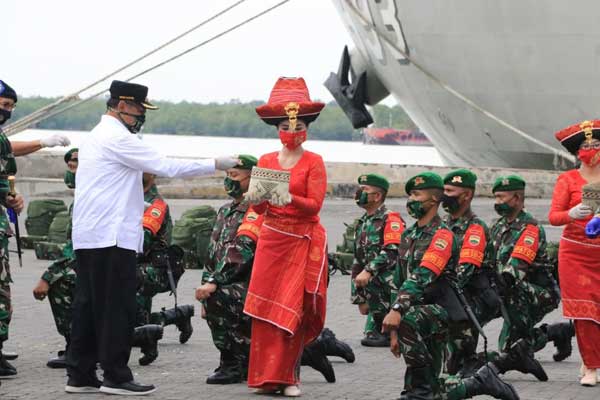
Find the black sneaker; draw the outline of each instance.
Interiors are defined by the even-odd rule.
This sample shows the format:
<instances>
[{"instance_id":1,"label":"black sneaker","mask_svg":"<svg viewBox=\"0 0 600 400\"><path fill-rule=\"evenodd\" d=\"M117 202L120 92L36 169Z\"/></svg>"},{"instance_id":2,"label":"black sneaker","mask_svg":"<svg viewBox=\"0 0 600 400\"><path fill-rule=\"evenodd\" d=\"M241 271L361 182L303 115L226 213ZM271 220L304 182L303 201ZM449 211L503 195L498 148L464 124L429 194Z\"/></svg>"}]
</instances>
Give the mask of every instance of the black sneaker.
<instances>
[{"instance_id":1,"label":"black sneaker","mask_svg":"<svg viewBox=\"0 0 600 400\"><path fill-rule=\"evenodd\" d=\"M49 360L48 361L46 365L50 368L57 369L65 369L67 368L66 355L65 351L58 351L58 356Z\"/></svg>"},{"instance_id":2,"label":"black sneaker","mask_svg":"<svg viewBox=\"0 0 600 400\"><path fill-rule=\"evenodd\" d=\"M87 382L80 382L70 377L69 376L65 390L68 393L80 394L93 393L99 393L102 382L97 379Z\"/></svg>"},{"instance_id":3,"label":"black sneaker","mask_svg":"<svg viewBox=\"0 0 600 400\"><path fill-rule=\"evenodd\" d=\"M156 391L155 385L143 385L138 383L134 381L125 382L117 384L118 383L113 383L105 379L99 391L106 394L123 395L138 396L147 395L152 393Z\"/></svg>"},{"instance_id":4,"label":"black sneaker","mask_svg":"<svg viewBox=\"0 0 600 400\"><path fill-rule=\"evenodd\" d=\"M368 332L365 336L361 341L361 346L372 347L390 347L390 340L389 336L380 333L376 331Z\"/></svg>"},{"instance_id":5,"label":"black sneaker","mask_svg":"<svg viewBox=\"0 0 600 400\"><path fill-rule=\"evenodd\" d=\"M15 360L18 358L18 354L14 352L12 352L2 351L2 357L6 359L7 360Z\"/></svg>"},{"instance_id":6,"label":"black sneaker","mask_svg":"<svg viewBox=\"0 0 600 400\"><path fill-rule=\"evenodd\" d=\"M15 367L10 364L5 358L0 357L0 378L3 379L9 378L13 378L17 375L17 371Z\"/></svg>"}]
</instances>

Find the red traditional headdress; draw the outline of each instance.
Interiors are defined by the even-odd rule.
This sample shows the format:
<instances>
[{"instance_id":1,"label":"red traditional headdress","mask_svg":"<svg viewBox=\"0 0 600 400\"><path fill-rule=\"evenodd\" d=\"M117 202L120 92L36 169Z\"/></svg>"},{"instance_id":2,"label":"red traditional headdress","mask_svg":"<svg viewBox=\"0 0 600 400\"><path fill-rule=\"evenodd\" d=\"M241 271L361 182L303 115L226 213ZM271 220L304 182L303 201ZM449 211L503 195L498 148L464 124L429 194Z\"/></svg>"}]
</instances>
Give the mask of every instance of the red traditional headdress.
<instances>
[{"instance_id":1,"label":"red traditional headdress","mask_svg":"<svg viewBox=\"0 0 600 400\"><path fill-rule=\"evenodd\" d=\"M277 81L272 89L268 103L256 108L256 112L266 124L277 125L283 120L288 119L294 124L297 118L301 119L307 123L314 121L319 115L325 104L320 102L315 102L311 101L306 83L303 78L291 78L281 77Z\"/></svg>"},{"instance_id":2,"label":"red traditional headdress","mask_svg":"<svg viewBox=\"0 0 600 400\"><path fill-rule=\"evenodd\" d=\"M577 154L580 146L584 140L590 140L593 138L600 140L600 120L591 120L589 121L584 121L581 123L575 124L556 133L555 136L568 151L573 154Z\"/></svg>"}]
</instances>

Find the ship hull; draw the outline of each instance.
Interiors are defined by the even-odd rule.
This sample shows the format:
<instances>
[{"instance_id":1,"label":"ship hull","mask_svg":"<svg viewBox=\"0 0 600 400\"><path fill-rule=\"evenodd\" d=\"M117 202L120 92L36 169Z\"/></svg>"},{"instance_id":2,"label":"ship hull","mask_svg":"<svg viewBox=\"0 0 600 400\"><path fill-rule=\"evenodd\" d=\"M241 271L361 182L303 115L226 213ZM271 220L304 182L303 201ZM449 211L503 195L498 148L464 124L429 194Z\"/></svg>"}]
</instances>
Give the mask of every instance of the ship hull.
<instances>
[{"instance_id":1,"label":"ship hull","mask_svg":"<svg viewBox=\"0 0 600 400\"><path fill-rule=\"evenodd\" d=\"M410 57L438 78L496 116L536 138L558 149L559 145L554 138L554 132L574 123L595 117L600 104L600 26L596 21L600 13L600 2L593 0L549 0L542 2L535 0L397 0L380 1L352 0L360 12L409 53ZM353 12L344 0L333 0L357 47L368 66L368 73L375 75L432 141L448 165L467 165L530 168L551 168L568 167L569 163L543 148L517 135L452 95L420 71L386 43Z\"/></svg>"}]
</instances>

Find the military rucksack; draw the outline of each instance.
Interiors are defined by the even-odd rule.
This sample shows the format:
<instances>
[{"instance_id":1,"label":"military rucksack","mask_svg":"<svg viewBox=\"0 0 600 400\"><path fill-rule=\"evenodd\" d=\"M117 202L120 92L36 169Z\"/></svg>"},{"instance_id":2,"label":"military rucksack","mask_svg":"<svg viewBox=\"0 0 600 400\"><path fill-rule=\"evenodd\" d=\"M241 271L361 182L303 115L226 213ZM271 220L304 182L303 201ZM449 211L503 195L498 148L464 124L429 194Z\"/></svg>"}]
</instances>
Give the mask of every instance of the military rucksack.
<instances>
[{"instance_id":1,"label":"military rucksack","mask_svg":"<svg viewBox=\"0 0 600 400\"><path fill-rule=\"evenodd\" d=\"M70 223L71 217L68 211L62 211L56 214L49 228L48 233L48 241L54 243L66 243L68 238L68 230Z\"/></svg>"},{"instance_id":2,"label":"military rucksack","mask_svg":"<svg viewBox=\"0 0 600 400\"><path fill-rule=\"evenodd\" d=\"M33 236L48 236L49 228L56 214L63 211L67 211L67 207L64 202L64 201L56 199L42 199L38 200L32 200L29 204L27 210L27 216L25 223L28 235Z\"/></svg>"},{"instance_id":3,"label":"military rucksack","mask_svg":"<svg viewBox=\"0 0 600 400\"><path fill-rule=\"evenodd\" d=\"M186 268L199 269L203 266L206 260L208 247L212 230L216 220L217 213L213 207L205 205L189 209L184 212L179 220L175 222L172 235L172 244L180 246L185 252L184 261Z\"/></svg>"}]
</instances>

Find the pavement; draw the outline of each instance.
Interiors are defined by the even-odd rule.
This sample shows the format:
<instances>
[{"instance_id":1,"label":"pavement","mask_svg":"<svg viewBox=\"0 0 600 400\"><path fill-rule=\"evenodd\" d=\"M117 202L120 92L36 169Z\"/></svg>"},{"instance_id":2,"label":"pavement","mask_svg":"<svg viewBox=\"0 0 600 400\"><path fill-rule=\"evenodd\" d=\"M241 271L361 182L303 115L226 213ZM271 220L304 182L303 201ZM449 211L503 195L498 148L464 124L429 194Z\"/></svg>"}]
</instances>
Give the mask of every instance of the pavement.
<instances>
[{"instance_id":1,"label":"pavement","mask_svg":"<svg viewBox=\"0 0 600 400\"><path fill-rule=\"evenodd\" d=\"M14 311L9 341L4 344L7 351L17 351L20 357L13 362L19 373L15 379L3 380L0 389L0 400L100 399L107 395L69 395L64 392L65 370L50 370L45 365L46 361L64 346L64 340L56 332L47 300L42 302L34 300L31 291L49 262L36 260L32 251L25 251L23 268L19 268L15 256L11 254L14 283L12 287ZM395 359L387 349L360 347L364 319L349 302L349 277L337 274L332 277L329 289L327 326L337 334L338 338L350 344L356 353L356 363L349 364L340 359L332 359L338 381L333 384L326 383L320 374L306 367L302 367L302 397L306 399L397 399L403 386L404 360ZM133 350L130 361L136 380L158 386L157 392L149 397L156 399L259 399L271 397L254 395L244 384L221 386L207 385L204 380L217 366L218 354L212 343L206 323L196 315L193 320L195 332L186 345L178 344L178 332L174 326L167 327L159 348L160 356L151 366L139 367L137 360L140 356L138 348ZM574 340L574 351L571 357L560 363L552 362L553 345L549 345L536 355L549 375L549 382L538 382L532 377L515 372L507 373L506 380L516 386L522 400L568 399L595 400L600 399L600 386L593 388L582 388L578 382L578 372L581 361ZM322 220L329 233L331 249L340 242L345 223L360 215L360 210L349 200L327 200L322 213ZM182 277L179 286L179 304L194 303L193 290L199 284L201 271L189 270ZM220 205L223 201L202 201L174 200L170 201L175 219L188 207L199 204ZM528 203L530 210L545 221L549 200L536 200ZM501 322L497 320L484 328L490 340L489 349L495 349ZM474 209L488 221L493 216L490 200L476 200ZM156 297L155 308L172 307L174 298L164 294ZM390 207L404 212L404 199L394 199L389 202ZM557 322L562 320L559 309L546 317L545 322ZM554 240L558 239L559 230L549 229L548 236Z\"/></svg>"}]
</instances>

